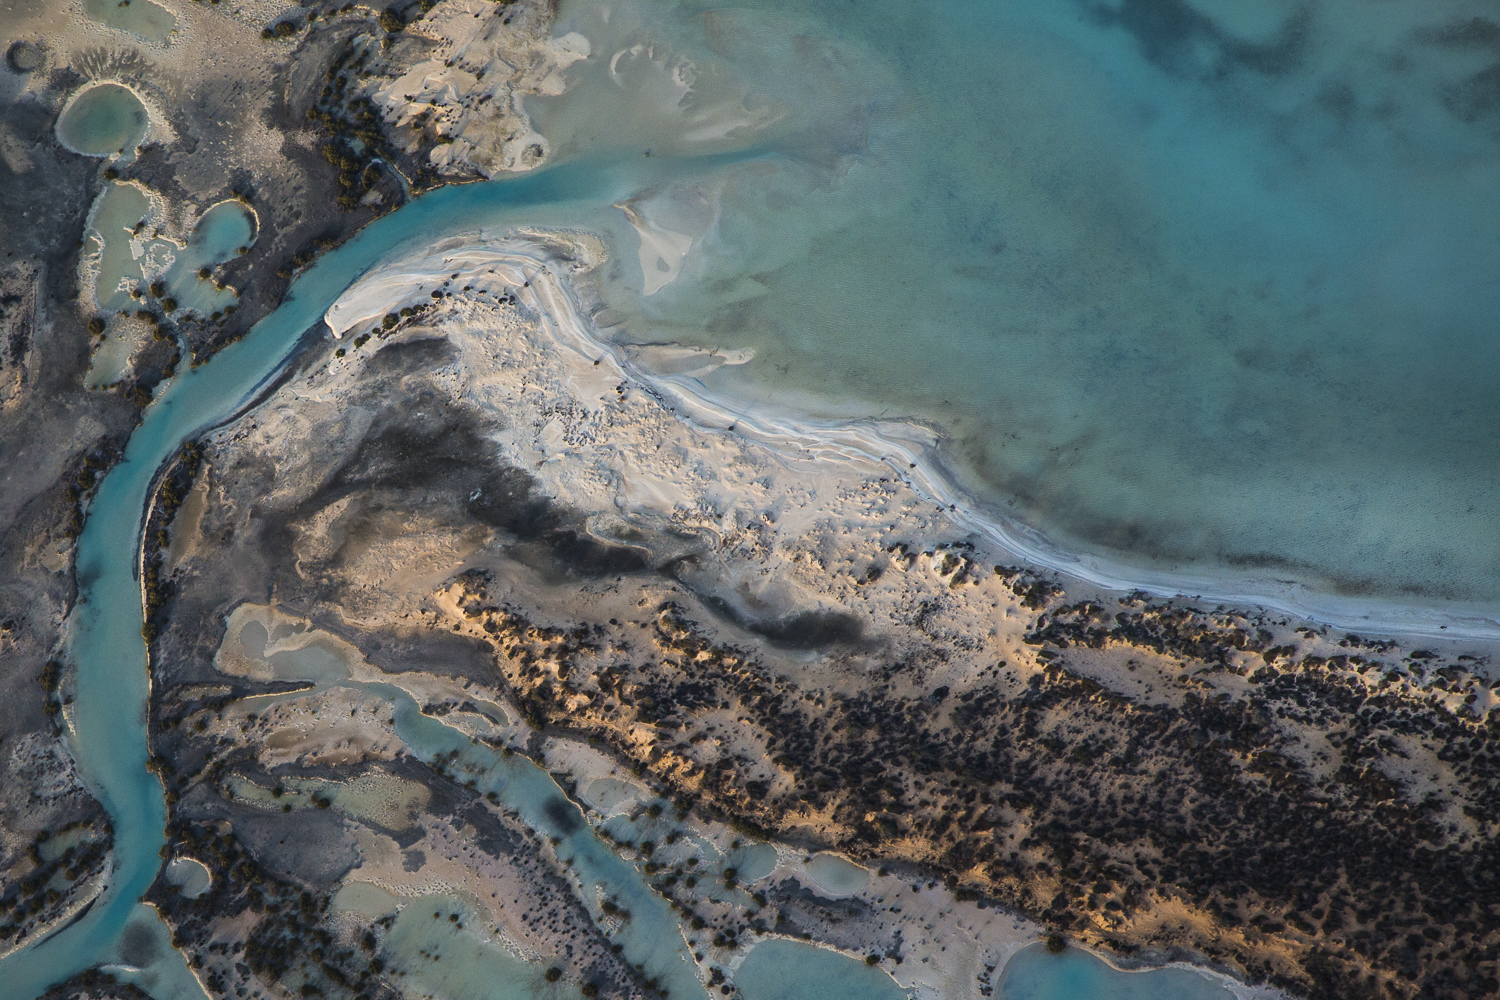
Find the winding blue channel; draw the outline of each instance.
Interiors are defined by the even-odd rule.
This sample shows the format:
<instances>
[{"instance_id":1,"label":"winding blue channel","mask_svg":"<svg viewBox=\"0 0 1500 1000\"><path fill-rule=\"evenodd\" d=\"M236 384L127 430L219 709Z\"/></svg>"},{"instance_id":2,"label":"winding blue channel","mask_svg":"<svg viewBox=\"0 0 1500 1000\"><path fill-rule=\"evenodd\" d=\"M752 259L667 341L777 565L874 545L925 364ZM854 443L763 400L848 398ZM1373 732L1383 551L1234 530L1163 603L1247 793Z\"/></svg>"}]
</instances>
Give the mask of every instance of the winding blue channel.
<instances>
[{"instance_id":1,"label":"winding blue channel","mask_svg":"<svg viewBox=\"0 0 1500 1000\"><path fill-rule=\"evenodd\" d=\"M107 889L83 917L61 931L0 961L0 1000L29 1000L53 983L111 959L122 928L160 869L166 817L162 785L146 768L148 753L146 715L150 684L142 632L143 607L139 570L144 512L158 471L187 439L233 416L283 367L303 335L364 270L405 243L425 243L446 233L505 223L513 214L546 204L564 206L573 198L615 200L641 182L628 171L597 162L572 164L515 179L440 189L371 224L347 243L323 256L296 280L283 304L239 340L198 368L185 371L159 394L130 438L121 461L104 477L90 505L75 557L79 596L70 619L70 652L77 671L71 745L82 774L113 820L115 873Z\"/></svg>"}]
</instances>

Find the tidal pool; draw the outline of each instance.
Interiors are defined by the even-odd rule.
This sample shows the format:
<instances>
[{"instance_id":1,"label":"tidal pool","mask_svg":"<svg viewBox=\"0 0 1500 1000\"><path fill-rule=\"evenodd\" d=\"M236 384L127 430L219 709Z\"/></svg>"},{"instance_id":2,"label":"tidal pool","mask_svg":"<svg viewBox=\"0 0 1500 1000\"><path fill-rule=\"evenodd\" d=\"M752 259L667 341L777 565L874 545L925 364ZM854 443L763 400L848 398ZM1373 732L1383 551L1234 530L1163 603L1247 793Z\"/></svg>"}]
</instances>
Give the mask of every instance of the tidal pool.
<instances>
[{"instance_id":1,"label":"tidal pool","mask_svg":"<svg viewBox=\"0 0 1500 1000\"><path fill-rule=\"evenodd\" d=\"M211 887L212 875L208 868L198 860L186 857L178 857L169 862L163 871L163 876L169 884L177 886L182 895L188 898L198 898Z\"/></svg>"},{"instance_id":2,"label":"tidal pool","mask_svg":"<svg viewBox=\"0 0 1500 1000\"><path fill-rule=\"evenodd\" d=\"M192 310L206 316L235 304L237 295L234 289L217 285L211 274L214 267L233 258L253 245L256 235L256 216L252 209L238 201L228 200L210 207L199 219L186 244L176 252L174 263L164 278L180 308ZM203 275L203 269L209 269L210 275Z\"/></svg>"},{"instance_id":3,"label":"tidal pool","mask_svg":"<svg viewBox=\"0 0 1500 1000\"><path fill-rule=\"evenodd\" d=\"M130 155L145 136L149 125L149 116L142 102L129 88L113 83L102 83L88 88L77 95L65 109L57 124L58 139L67 147L77 152L92 156Z\"/></svg>"},{"instance_id":4,"label":"tidal pool","mask_svg":"<svg viewBox=\"0 0 1500 1000\"><path fill-rule=\"evenodd\" d=\"M1007 963L999 987L999 1000L1233 1000L1234 995L1221 982L1203 974L1182 968L1170 968L1133 972L1120 971L1080 949L1070 948L1054 955L1040 944L1020 951Z\"/></svg>"},{"instance_id":5,"label":"tidal pool","mask_svg":"<svg viewBox=\"0 0 1500 1000\"><path fill-rule=\"evenodd\" d=\"M173 310L182 309L207 317L235 305L239 297L235 289L217 285L212 269L254 245L257 228L254 210L236 201L222 201L202 213L184 245L156 234L147 220L154 208L149 195L134 183L113 183L105 187L93 212L91 232L85 246L95 278L95 301L103 312L126 312L137 309L156 309L169 301ZM145 295L151 282L160 282L165 288L159 301L152 301Z\"/></svg>"},{"instance_id":6,"label":"tidal pool","mask_svg":"<svg viewBox=\"0 0 1500 1000\"><path fill-rule=\"evenodd\" d=\"M814 882L832 896L847 896L863 890L869 882L869 871L837 854L823 852L813 856L806 866L807 872Z\"/></svg>"},{"instance_id":7,"label":"tidal pool","mask_svg":"<svg viewBox=\"0 0 1500 1000\"><path fill-rule=\"evenodd\" d=\"M758 943L735 972L734 981L745 1000L905 1000L907 993L885 972L835 951L789 940L774 939Z\"/></svg>"},{"instance_id":8,"label":"tidal pool","mask_svg":"<svg viewBox=\"0 0 1500 1000\"><path fill-rule=\"evenodd\" d=\"M84 11L90 17L113 28L127 32L151 42L165 42L170 38L176 24L174 15L160 5L149 0L84 0Z\"/></svg>"},{"instance_id":9,"label":"tidal pool","mask_svg":"<svg viewBox=\"0 0 1500 1000\"><path fill-rule=\"evenodd\" d=\"M397 916L383 943L381 955L396 977L405 981L409 996L423 995L450 1000L527 1000L576 995L576 984L554 986L544 981L545 968L530 964L502 949L480 929L483 919L464 901L452 896L433 894L407 902Z\"/></svg>"},{"instance_id":10,"label":"tidal pool","mask_svg":"<svg viewBox=\"0 0 1500 1000\"><path fill-rule=\"evenodd\" d=\"M746 883L751 883L770 875L775 869L778 859L777 851L773 845L765 843L747 845L731 849L725 859L726 866L734 867L739 881Z\"/></svg>"}]
</instances>

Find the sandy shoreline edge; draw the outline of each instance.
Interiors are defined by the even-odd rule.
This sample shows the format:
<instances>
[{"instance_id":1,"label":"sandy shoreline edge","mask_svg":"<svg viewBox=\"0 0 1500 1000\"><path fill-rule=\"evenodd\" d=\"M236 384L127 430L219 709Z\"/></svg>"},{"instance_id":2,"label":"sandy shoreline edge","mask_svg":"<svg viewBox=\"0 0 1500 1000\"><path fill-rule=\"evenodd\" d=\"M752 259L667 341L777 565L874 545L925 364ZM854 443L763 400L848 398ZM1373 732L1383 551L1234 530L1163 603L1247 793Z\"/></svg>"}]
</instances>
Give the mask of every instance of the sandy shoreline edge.
<instances>
[{"instance_id":1,"label":"sandy shoreline edge","mask_svg":"<svg viewBox=\"0 0 1500 1000\"><path fill-rule=\"evenodd\" d=\"M432 289L445 285L508 291L534 312L558 344L594 365L607 363L620 376L657 398L680 420L700 431L736 435L783 457L872 462L886 466L919 496L942 510L949 519L1016 560L1104 590L1262 609L1353 632L1396 638L1500 640L1500 619L1473 606L1453 610L1317 592L1299 582L1153 571L1061 547L1039 531L991 509L960 485L943 460L941 435L915 420L820 420L714 394L696 377L656 373L597 332L566 273L593 270L603 245L581 251L588 261L571 256L581 250L580 234L494 233L477 230L447 237L428 247L402 246L368 268L325 312L325 322L335 339L366 324L378 327L385 313L431 301Z\"/></svg>"}]
</instances>

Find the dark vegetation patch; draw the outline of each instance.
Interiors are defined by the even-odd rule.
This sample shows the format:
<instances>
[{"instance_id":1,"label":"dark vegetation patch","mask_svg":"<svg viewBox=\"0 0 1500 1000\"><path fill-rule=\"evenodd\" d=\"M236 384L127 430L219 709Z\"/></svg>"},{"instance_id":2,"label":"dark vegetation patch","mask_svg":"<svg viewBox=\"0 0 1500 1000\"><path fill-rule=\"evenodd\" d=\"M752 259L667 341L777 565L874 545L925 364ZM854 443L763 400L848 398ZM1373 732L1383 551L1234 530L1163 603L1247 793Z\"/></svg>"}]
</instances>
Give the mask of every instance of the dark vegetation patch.
<instances>
[{"instance_id":1,"label":"dark vegetation patch","mask_svg":"<svg viewBox=\"0 0 1500 1000\"><path fill-rule=\"evenodd\" d=\"M535 479L521 469L497 464L481 423L471 411L457 406L437 392L419 391L401 407L384 407L352 454L326 485L300 508L309 515L346 496L357 496L430 514L445 509L457 523L476 522L495 528L516 539L518 558L564 577L593 578L639 572L647 567L645 556L637 549L600 542L583 531L580 518L538 491Z\"/></svg>"},{"instance_id":2,"label":"dark vegetation patch","mask_svg":"<svg viewBox=\"0 0 1500 1000\"><path fill-rule=\"evenodd\" d=\"M265 985L277 984L292 995L338 998L394 998L400 995L381 975L385 964L375 955L379 938L390 924L378 921L356 940L329 923L330 894L274 875L260 864L232 832L220 832L217 823L201 823L174 817L168 828L170 853L193 857L209 867L212 877L209 890L195 899L188 899L159 878L147 895L173 927L175 947L189 946L189 960L213 996L232 995L235 984L224 975L225 967L240 968ZM247 939L230 943L213 943L211 925L217 917L248 913L256 918Z\"/></svg>"},{"instance_id":3,"label":"dark vegetation patch","mask_svg":"<svg viewBox=\"0 0 1500 1000\"><path fill-rule=\"evenodd\" d=\"M439 185L440 181L425 155L408 157L390 144L379 113L368 97L357 91L369 74L372 48L357 52L353 40L348 41L324 73L324 83L306 117L324 132L323 158L336 169L337 204L347 212L354 212L372 190L378 190L377 214L403 205L406 195L393 163L407 166L415 192ZM382 12L382 28L388 15L400 19L390 11Z\"/></svg>"},{"instance_id":4,"label":"dark vegetation patch","mask_svg":"<svg viewBox=\"0 0 1500 1000\"><path fill-rule=\"evenodd\" d=\"M119 982L113 973L93 967L52 986L36 1000L152 1000L149 994L135 985Z\"/></svg>"},{"instance_id":5,"label":"dark vegetation patch","mask_svg":"<svg viewBox=\"0 0 1500 1000\"><path fill-rule=\"evenodd\" d=\"M659 656L618 653L597 626L546 627L488 601L484 574L463 576L463 612L495 640L498 672L533 723L586 734L607 744L664 790L752 833L805 835L803 809L830 811L841 830L824 844L875 862L940 858L938 872L956 892L1014 907L1062 932L1129 954L1142 948L1184 948L1315 1000L1494 995L1500 946L1500 750L1500 715L1452 714L1431 698L1386 683L1373 693L1350 671L1389 649L1347 636L1347 652L1326 658L1303 656L1252 627L1215 624L1199 611L1135 601L1111 615L1088 601L1039 614L1027 641L1043 646L1045 667L1018 690L982 684L919 698L894 694L900 663L873 673L866 689L851 695L805 690L766 671L750 653L711 641L682 606L660 606L649 630ZM1067 669L1068 650L1112 645L1181 658L1185 672L1235 669L1230 653L1261 654L1248 696L1232 698L1188 685L1178 706L1139 704ZM1449 828L1441 795L1412 800L1378 766L1398 737L1419 740L1452 766L1463 790L1462 812L1486 832L1475 841ZM704 753L691 738L698 714L728 708L759 733L764 756ZM1327 778L1302 766L1277 719L1326 731L1342 758ZM1168 925L1140 922L1164 896L1181 900L1217 928L1210 937ZM656 726L660 738L646 747L626 735L640 721ZM789 791L769 791L766 758L790 781Z\"/></svg>"},{"instance_id":6,"label":"dark vegetation patch","mask_svg":"<svg viewBox=\"0 0 1500 1000\"><path fill-rule=\"evenodd\" d=\"M142 634L149 647L160 633L165 624L169 605L175 591L175 584L163 575L166 552L170 543L170 528L180 507L186 500L202 467L204 449L194 441L183 444L162 475L146 527L146 543L143 556L144 619Z\"/></svg>"},{"instance_id":7,"label":"dark vegetation patch","mask_svg":"<svg viewBox=\"0 0 1500 1000\"><path fill-rule=\"evenodd\" d=\"M1311 12L1307 7L1291 14L1274 40L1261 44L1247 42L1222 30L1216 22L1183 0L1125 0L1116 8L1096 7L1096 16L1105 23L1117 25L1133 35L1145 58L1162 69L1183 75L1214 79L1242 69L1270 76L1286 74L1301 65L1311 22Z\"/></svg>"},{"instance_id":8,"label":"dark vegetation patch","mask_svg":"<svg viewBox=\"0 0 1500 1000\"><path fill-rule=\"evenodd\" d=\"M809 650L856 643L863 635L863 622L856 617L843 612L827 610L808 610L774 620L756 620L744 615L728 601L712 595L700 596L703 605L721 618L747 631L765 638L773 645L784 649Z\"/></svg>"}]
</instances>

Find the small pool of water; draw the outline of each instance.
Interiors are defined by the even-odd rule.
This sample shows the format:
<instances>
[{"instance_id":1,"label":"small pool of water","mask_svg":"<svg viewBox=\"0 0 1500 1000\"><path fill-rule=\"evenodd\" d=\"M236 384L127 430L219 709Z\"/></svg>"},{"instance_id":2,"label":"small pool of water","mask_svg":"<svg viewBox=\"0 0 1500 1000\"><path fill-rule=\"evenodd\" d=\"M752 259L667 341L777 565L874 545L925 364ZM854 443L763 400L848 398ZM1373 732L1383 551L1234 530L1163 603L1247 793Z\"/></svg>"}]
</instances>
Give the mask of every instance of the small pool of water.
<instances>
[{"instance_id":1,"label":"small pool of water","mask_svg":"<svg viewBox=\"0 0 1500 1000\"><path fill-rule=\"evenodd\" d=\"M232 288L219 288L211 277L201 277L201 268L212 268L233 258L255 241L256 219L252 210L239 202L230 200L216 204L208 209L199 220L185 247L177 251L175 262L165 278L179 307L208 315L234 304L238 297Z\"/></svg>"},{"instance_id":2,"label":"small pool of water","mask_svg":"<svg viewBox=\"0 0 1500 1000\"><path fill-rule=\"evenodd\" d=\"M163 7L149 0L84 0L84 11L91 18L119 30L125 31L152 42L165 42L170 38L175 27L175 17Z\"/></svg>"},{"instance_id":3,"label":"small pool of water","mask_svg":"<svg viewBox=\"0 0 1500 1000\"><path fill-rule=\"evenodd\" d=\"M1200 973L1181 968L1170 968L1131 972L1120 971L1082 950L1070 947L1059 954L1051 954L1043 945L1034 945L1016 954L1006 966L999 988L1000 1000L1233 1000L1233 994L1218 981Z\"/></svg>"},{"instance_id":4,"label":"small pool of water","mask_svg":"<svg viewBox=\"0 0 1500 1000\"><path fill-rule=\"evenodd\" d=\"M149 199L141 189L132 184L115 183L108 186L103 193L94 213L91 233L86 240L85 253L97 254L96 268L95 299L100 310L115 312L133 308L136 303L129 293L144 286L142 262L148 259L144 251L146 246L135 247L133 238L135 227L144 220L150 209Z\"/></svg>"},{"instance_id":5,"label":"small pool of water","mask_svg":"<svg viewBox=\"0 0 1500 1000\"><path fill-rule=\"evenodd\" d=\"M136 903L127 918L115 947L101 969L123 983L135 986L147 993L154 1000L208 1000L206 992L180 953L171 944L171 931L156 909L148 904Z\"/></svg>"},{"instance_id":6,"label":"small pool of water","mask_svg":"<svg viewBox=\"0 0 1500 1000\"><path fill-rule=\"evenodd\" d=\"M788 940L774 939L757 944L734 974L734 982L745 1000L905 1000L907 993L884 972L861 961L831 950Z\"/></svg>"},{"instance_id":7,"label":"small pool of water","mask_svg":"<svg viewBox=\"0 0 1500 1000\"><path fill-rule=\"evenodd\" d=\"M111 82L93 86L79 94L66 108L57 124L57 137L68 148L80 153L93 156L130 155L145 136L149 125L149 116L140 99L128 88Z\"/></svg>"},{"instance_id":8,"label":"small pool of water","mask_svg":"<svg viewBox=\"0 0 1500 1000\"><path fill-rule=\"evenodd\" d=\"M585 801L603 813L608 813L620 806L628 804L632 806L637 803L647 802L655 797L651 793L637 784L614 778L595 778L585 789L582 796Z\"/></svg>"},{"instance_id":9,"label":"small pool of water","mask_svg":"<svg viewBox=\"0 0 1500 1000\"><path fill-rule=\"evenodd\" d=\"M851 895L864 889L869 882L869 871L836 854L824 852L816 855L806 865L807 872L816 884L830 894L841 896Z\"/></svg>"},{"instance_id":10,"label":"small pool of water","mask_svg":"<svg viewBox=\"0 0 1500 1000\"><path fill-rule=\"evenodd\" d=\"M94 212L91 229L84 246L95 272L94 286L97 308L108 313L163 309L167 299L175 310L192 311L207 316L232 306L238 300L234 288L216 286L211 269L232 258L255 241L256 219L251 208L230 200L213 206L199 219L185 246L167 238L150 235L154 226L140 227L152 210L150 198L142 188L130 183L113 183L105 189ZM112 341L107 341L95 366L101 370L90 382L108 385L122 370L129 357L111 355ZM146 296L150 283L159 280L167 287L162 303ZM211 270L208 278L201 277L203 268ZM128 346L119 349L128 355Z\"/></svg>"},{"instance_id":11,"label":"small pool of water","mask_svg":"<svg viewBox=\"0 0 1500 1000\"><path fill-rule=\"evenodd\" d=\"M486 934L482 918L468 904L450 895L434 894L414 899L400 910L382 946L381 956L395 977L406 982L408 996L422 995L451 1000L535 1000L563 992L544 981L545 968L528 963L502 949ZM576 995L576 983L566 993Z\"/></svg>"},{"instance_id":12,"label":"small pool of water","mask_svg":"<svg viewBox=\"0 0 1500 1000\"><path fill-rule=\"evenodd\" d=\"M207 891L212 881L211 873L205 865L196 859L185 857L178 857L169 862L164 871L164 875L168 883L177 887L182 895L191 899L197 898Z\"/></svg>"},{"instance_id":13,"label":"small pool of water","mask_svg":"<svg viewBox=\"0 0 1500 1000\"><path fill-rule=\"evenodd\" d=\"M355 880L345 882L333 897L332 906L336 912L355 914L368 920L374 920L397 912L403 904L403 900L373 883Z\"/></svg>"}]
</instances>

